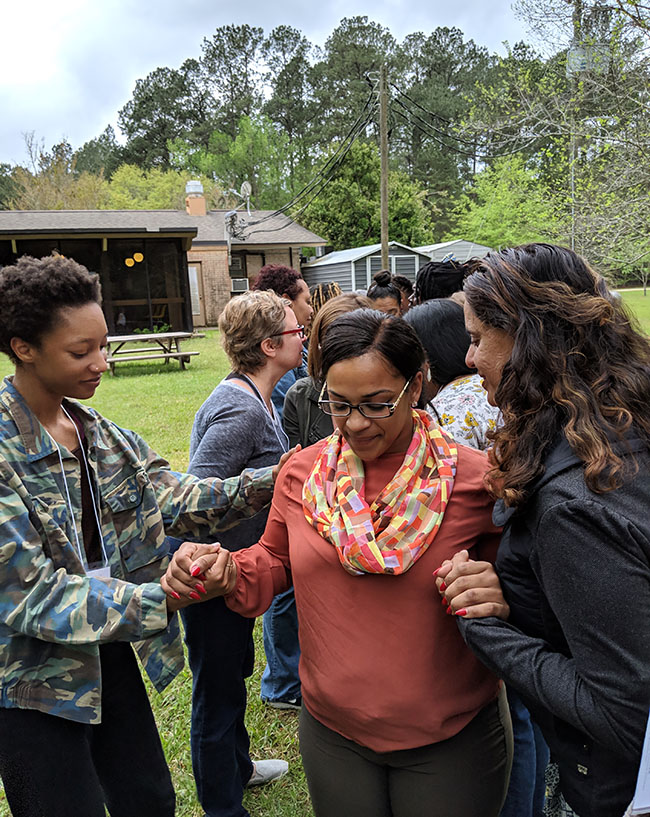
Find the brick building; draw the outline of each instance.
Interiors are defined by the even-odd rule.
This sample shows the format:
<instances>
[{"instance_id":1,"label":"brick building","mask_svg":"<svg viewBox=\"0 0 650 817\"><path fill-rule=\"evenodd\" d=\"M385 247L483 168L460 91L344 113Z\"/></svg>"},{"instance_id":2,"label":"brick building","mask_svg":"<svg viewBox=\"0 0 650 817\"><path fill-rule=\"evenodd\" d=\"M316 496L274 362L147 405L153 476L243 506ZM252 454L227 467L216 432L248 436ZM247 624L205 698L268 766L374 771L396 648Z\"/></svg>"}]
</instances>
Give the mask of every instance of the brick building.
<instances>
[{"instance_id":1,"label":"brick building","mask_svg":"<svg viewBox=\"0 0 650 817\"><path fill-rule=\"evenodd\" d=\"M246 289L265 263L280 263L300 270L302 248L323 246L325 241L284 215L268 211L207 211L202 191L196 189L186 198L186 211L157 210L35 211L0 211L0 266L11 264L24 253L40 258L55 251L72 258L100 275L106 319L111 333L115 332L117 316L124 312L127 331L152 328L165 324L176 330L189 330L196 326L215 326L220 313L232 294Z\"/></svg>"}]
</instances>

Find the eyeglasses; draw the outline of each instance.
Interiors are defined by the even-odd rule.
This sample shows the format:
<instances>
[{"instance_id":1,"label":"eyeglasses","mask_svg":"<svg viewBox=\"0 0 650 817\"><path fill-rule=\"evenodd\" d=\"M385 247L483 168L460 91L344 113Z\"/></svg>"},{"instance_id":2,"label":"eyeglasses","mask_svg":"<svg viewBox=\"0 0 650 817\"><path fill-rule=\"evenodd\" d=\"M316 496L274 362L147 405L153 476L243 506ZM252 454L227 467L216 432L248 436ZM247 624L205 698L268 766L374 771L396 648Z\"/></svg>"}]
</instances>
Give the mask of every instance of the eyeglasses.
<instances>
[{"instance_id":1,"label":"eyeglasses","mask_svg":"<svg viewBox=\"0 0 650 817\"><path fill-rule=\"evenodd\" d=\"M275 336L296 334L303 339L305 336L305 327L301 325L294 329L282 331L282 332L275 333Z\"/></svg>"},{"instance_id":2,"label":"eyeglasses","mask_svg":"<svg viewBox=\"0 0 650 817\"><path fill-rule=\"evenodd\" d=\"M336 417L346 417L350 415L353 409L357 409L361 415L368 419L380 419L392 416L406 391L413 380L412 376L405 384L397 399L393 403L375 402L366 402L355 405L344 401L337 401L324 399L324 395L326 387L326 383L324 383L318 401L319 406L324 413Z\"/></svg>"}]
</instances>

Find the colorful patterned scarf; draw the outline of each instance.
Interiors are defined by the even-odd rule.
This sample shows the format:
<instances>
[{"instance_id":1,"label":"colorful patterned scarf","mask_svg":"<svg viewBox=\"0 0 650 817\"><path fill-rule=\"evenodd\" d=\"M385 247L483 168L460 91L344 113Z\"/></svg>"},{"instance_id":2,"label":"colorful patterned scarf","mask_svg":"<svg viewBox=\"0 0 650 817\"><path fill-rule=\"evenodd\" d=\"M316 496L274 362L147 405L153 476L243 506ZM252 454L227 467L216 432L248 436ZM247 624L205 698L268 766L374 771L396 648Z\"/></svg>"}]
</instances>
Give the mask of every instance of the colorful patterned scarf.
<instances>
[{"instance_id":1,"label":"colorful patterned scarf","mask_svg":"<svg viewBox=\"0 0 650 817\"><path fill-rule=\"evenodd\" d=\"M364 497L364 464L337 430L328 438L303 488L303 508L307 520L320 535L335 546L342 565L350 574L377 573L396 575L406 572L429 547L441 525L445 509L453 489L458 452L454 441L443 432L426 412L413 410L414 433L402 465L369 507Z\"/></svg>"}]
</instances>

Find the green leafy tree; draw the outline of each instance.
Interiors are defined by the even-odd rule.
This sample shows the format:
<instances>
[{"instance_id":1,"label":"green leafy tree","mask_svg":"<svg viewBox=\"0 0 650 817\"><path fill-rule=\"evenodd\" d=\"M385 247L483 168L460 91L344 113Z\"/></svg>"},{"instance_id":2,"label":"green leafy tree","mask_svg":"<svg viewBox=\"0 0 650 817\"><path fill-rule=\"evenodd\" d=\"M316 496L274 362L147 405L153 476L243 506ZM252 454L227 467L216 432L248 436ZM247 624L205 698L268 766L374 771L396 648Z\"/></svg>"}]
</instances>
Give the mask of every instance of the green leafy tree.
<instances>
[{"instance_id":1,"label":"green leafy tree","mask_svg":"<svg viewBox=\"0 0 650 817\"><path fill-rule=\"evenodd\" d=\"M370 92L377 80L381 66L386 63L393 75L397 57L397 42L388 29L370 20L364 15L349 18L343 18L326 41L323 57L314 67L314 88L321 116L315 129L315 136L320 144L325 147L333 140L341 139L361 114Z\"/></svg>"},{"instance_id":2,"label":"green leafy tree","mask_svg":"<svg viewBox=\"0 0 650 817\"><path fill-rule=\"evenodd\" d=\"M145 169L129 164L122 164L114 173L109 183L108 209L165 209L184 210L185 186L188 178L188 174L176 170L157 168Z\"/></svg>"},{"instance_id":3,"label":"green leafy tree","mask_svg":"<svg viewBox=\"0 0 650 817\"><path fill-rule=\"evenodd\" d=\"M13 193L8 204L8 209L32 210L79 209L98 209L106 205L108 190L107 182L101 174L97 175L86 172L77 173L72 146L66 141L57 144L49 151L45 150L43 143L36 140L33 133L29 133L25 140L31 167L16 167L12 173Z\"/></svg>"},{"instance_id":4,"label":"green leafy tree","mask_svg":"<svg viewBox=\"0 0 650 817\"><path fill-rule=\"evenodd\" d=\"M9 209L9 204L16 194L17 190L16 185L15 175L16 168L8 163L0 163L0 209Z\"/></svg>"},{"instance_id":5,"label":"green leafy tree","mask_svg":"<svg viewBox=\"0 0 650 817\"><path fill-rule=\"evenodd\" d=\"M313 141L313 122L317 113L317 107L313 92L313 73L309 58L315 49L297 29L284 25L275 28L263 43L262 50L268 71L268 81L272 94L263 107L264 114L279 128L286 138L286 159L288 167L289 192L294 195L308 178L310 166L310 153Z\"/></svg>"},{"instance_id":6,"label":"green leafy tree","mask_svg":"<svg viewBox=\"0 0 650 817\"><path fill-rule=\"evenodd\" d=\"M535 167L540 181L555 204L557 237L614 276L638 263L650 215L649 196L650 120L647 103L647 88L650 81L650 60L647 49L647 34L623 14L616 3L593 0L518 0L516 7L536 33L558 50L545 61L531 55L531 50L523 47L498 64L488 83L478 90L472 125L489 136L492 153L519 152L530 167Z\"/></svg>"},{"instance_id":7,"label":"green leafy tree","mask_svg":"<svg viewBox=\"0 0 650 817\"><path fill-rule=\"evenodd\" d=\"M138 79L131 99L118 113L118 124L128 140L122 156L129 162L144 167L170 168L169 141L182 136L193 142L201 143L213 129L216 104L204 82L200 64L195 60L187 59L179 69L157 68L144 79Z\"/></svg>"},{"instance_id":8,"label":"green leafy tree","mask_svg":"<svg viewBox=\"0 0 650 817\"><path fill-rule=\"evenodd\" d=\"M430 196L438 202L439 210L436 220L439 231L445 231L450 225L450 212L464 185L475 171L478 145L475 139L462 139L459 133L461 124L469 115L474 85L485 77L491 62L487 50L479 47L472 40L466 41L458 28L437 28L428 36L420 32L408 35L399 48L399 70L392 93L391 107L394 125L391 134L391 153L404 170L430 189Z\"/></svg>"},{"instance_id":9,"label":"green leafy tree","mask_svg":"<svg viewBox=\"0 0 650 817\"><path fill-rule=\"evenodd\" d=\"M335 177L324 186L303 213L294 213L297 219L318 234L328 238L336 250L379 242L381 236L380 215L380 162L378 148L373 142L358 141L353 143ZM389 239L410 245L424 243L432 237L432 227L430 212L426 202L426 194L417 183L410 180L402 171L395 171L389 174Z\"/></svg>"},{"instance_id":10,"label":"green leafy tree","mask_svg":"<svg viewBox=\"0 0 650 817\"><path fill-rule=\"evenodd\" d=\"M553 205L535 173L526 166L520 156L498 159L494 164L477 175L469 192L462 196L455 213L456 221L454 229L447 234L446 240L462 238L496 248L537 241L552 240L557 236L557 223Z\"/></svg>"},{"instance_id":11,"label":"green leafy tree","mask_svg":"<svg viewBox=\"0 0 650 817\"><path fill-rule=\"evenodd\" d=\"M211 38L204 38L202 46L201 68L207 85L220 103L217 119L217 129L235 138L237 126L242 116L252 116L260 110L262 97L259 62L260 52L264 37L263 29L259 27L244 25L228 25L217 28Z\"/></svg>"},{"instance_id":12,"label":"green leafy tree","mask_svg":"<svg viewBox=\"0 0 650 817\"><path fill-rule=\"evenodd\" d=\"M108 179L122 161L122 148L117 141L113 128L110 124L100 136L86 142L74 154L76 172L88 172L96 175L103 174Z\"/></svg>"},{"instance_id":13,"label":"green leafy tree","mask_svg":"<svg viewBox=\"0 0 650 817\"><path fill-rule=\"evenodd\" d=\"M243 116L240 120L234 138L227 133L216 131L211 135L208 148L193 149L182 140L177 140L171 144L174 166L179 169L201 174L214 180L223 191L239 191L243 182L247 181L252 185L251 200L254 207L263 209L280 207L291 197L287 181L287 137L265 117L254 118ZM227 195L221 206L231 206L238 200Z\"/></svg>"}]
</instances>

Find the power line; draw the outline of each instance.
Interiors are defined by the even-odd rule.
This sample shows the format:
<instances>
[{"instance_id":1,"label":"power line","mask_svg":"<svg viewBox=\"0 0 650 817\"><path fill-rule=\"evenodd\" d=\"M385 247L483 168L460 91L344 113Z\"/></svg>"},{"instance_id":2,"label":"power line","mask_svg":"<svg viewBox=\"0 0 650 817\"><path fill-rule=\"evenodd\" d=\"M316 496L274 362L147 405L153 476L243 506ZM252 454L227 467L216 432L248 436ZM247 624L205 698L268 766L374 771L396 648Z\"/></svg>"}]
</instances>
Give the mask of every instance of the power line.
<instances>
[{"instance_id":1,"label":"power line","mask_svg":"<svg viewBox=\"0 0 650 817\"><path fill-rule=\"evenodd\" d=\"M317 185L310 183L308 193L313 191L316 186L315 191L300 208L295 212L291 218L287 216L287 221L284 225L266 230L254 230L247 234L248 237L257 233L264 232L275 232L283 230L301 215L332 179L344 161L354 142L359 135L372 120L373 116L374 110L370 110L366 118L357 130L344 149L340 149L335 156L336 161L334 163L328 162L329 166L329 173L326 178L322 177ZM282 209L252 223L247 226L256 226L269 219L281 215L285 215L284 211L290 205L286 205ZM295 202L297 203L299 197L296 197ZM301 192L301 197L304 197Z\"/></svg>"},{"instance_id":2,"label":"power line","mask_svg":"<svg viewBox=\"0 0 650 817\"><path fill-rule=\"evenodd\" d=\"M402 96L426 114L439 120L450 127L454 127L454 123L438 114L429 110L413 99L405 92L401 90L398 86L391 82L391 87L396 90L398 94ZM432 125L429 126L438 132L443 136L456 139L456 140L464 143L471 147L474 147L474 142L469 141L460 136L452 136L446 131L439 130Z\"/></svg>"},{"instance_id":3,"label":"power line","mask_svg":"<svg viewBox=\"0 0 650 817\"><path fill-rule=\"evenodd\" d=\"M408 116L397 110L393 111L409 124L414 125L439 144L446 149L464 156L481 161L488 161L493 159L516 154L533 144L540 137L536 136L531 138L525 143L514 148L513 150L496 153L481 153L478 149L470 152L444 142L425 120L416 113L410 110L399 100L395 100L406 112ZM447 136L448 140L455 137Z\"/></svg>"},{"instance_id":4,"label":"power line","mask_svg":"<svg viewBox=\"0 0 650 817\"><path fill-rule=\"evenodd\" d=\"M282 214L296 205L304 196L309 194L333 164L338 162L340 154L346 155L349 147L356 139L361 132L368 124L375 110L369 110L375 94L374 87L367 98L361 112L341 143L338 149L324 164L316 175L286 204L259 220L253 222L248 226L255 226L265 221Z\"/></svg>"}]
</instances>

